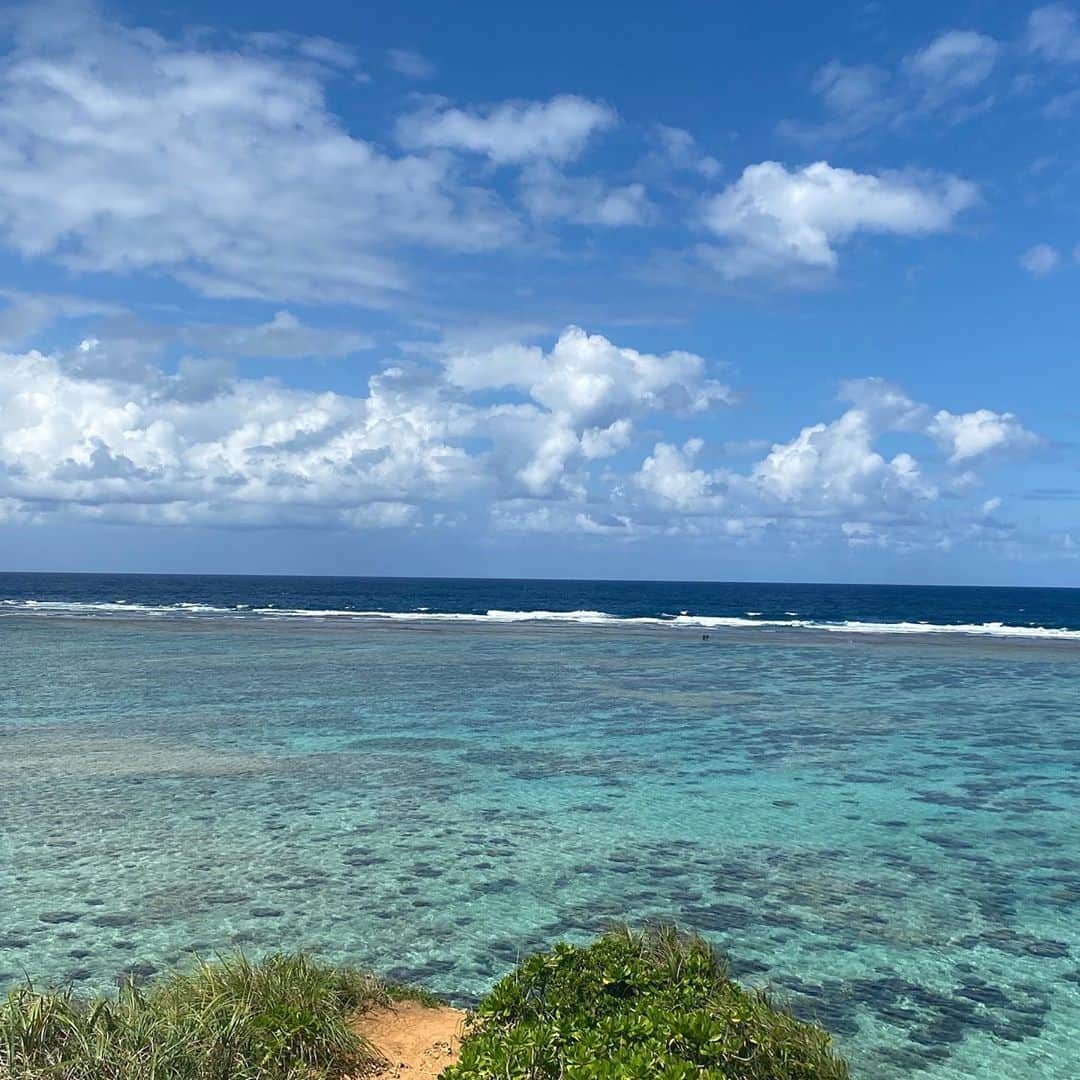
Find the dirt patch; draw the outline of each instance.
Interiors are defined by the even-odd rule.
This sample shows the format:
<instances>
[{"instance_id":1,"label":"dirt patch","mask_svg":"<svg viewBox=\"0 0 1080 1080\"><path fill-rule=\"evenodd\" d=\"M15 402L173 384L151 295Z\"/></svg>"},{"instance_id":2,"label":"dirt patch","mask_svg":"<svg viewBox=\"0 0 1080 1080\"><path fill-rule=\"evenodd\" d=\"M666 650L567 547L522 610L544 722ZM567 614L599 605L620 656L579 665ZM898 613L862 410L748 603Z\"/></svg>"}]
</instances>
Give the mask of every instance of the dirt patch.
<instances>
[{"instance_id":1,"label":"dirt patch","mask_svg":"<svg viewBox=\"0 0 1080 1080\"><path fill-rule=\"evenodd\" d=\"M433 1080L448 1066L456 1060L465 1012L446 1006L431 1008L412 1002L402 1002L389 1007L373 1009L356 1019L355 1027L387 1060L387 1066L379 1075L384 1078L411 1078L415 1080Z\"/></svg>"}]
</instances>

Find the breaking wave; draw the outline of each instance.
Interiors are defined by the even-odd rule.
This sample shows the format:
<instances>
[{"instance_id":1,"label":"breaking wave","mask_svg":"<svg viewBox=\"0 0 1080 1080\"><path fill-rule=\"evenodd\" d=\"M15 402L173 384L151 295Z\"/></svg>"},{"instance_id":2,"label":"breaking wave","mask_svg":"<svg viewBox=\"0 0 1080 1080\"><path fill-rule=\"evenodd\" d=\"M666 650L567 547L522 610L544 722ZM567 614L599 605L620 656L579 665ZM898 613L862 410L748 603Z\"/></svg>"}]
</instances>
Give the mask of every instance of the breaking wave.
<instances>
[{"instance_id":1,"label":"breaking wave","mask_svg":"<svg viewBox=\"0 0 1080 1080\"><path fill-rule=\"evenodd\" d=\"M108 602L80 602L26 599L0 599L0 614L29 613L86 617L160 617L203 619L216 618L298 620L344 620L381 622L511 624L570 624L584 626L629 626L681 628L699 630L786 630L875 635L960 635L986 637L1080 641L1080 630L1036 625L1012 625L1000 622L966 623L934 623L917 621L879 622L856 620L825 621L800 618L765 618L754 612L749 617L697 615L685 612L655 616L620 616L597 610L513 610L491 609L482 613L433 611L423 606L410 611L253 607L242 604L226 607L197 603L150 605L119 600Z\"/></svg>"}]
</instances>

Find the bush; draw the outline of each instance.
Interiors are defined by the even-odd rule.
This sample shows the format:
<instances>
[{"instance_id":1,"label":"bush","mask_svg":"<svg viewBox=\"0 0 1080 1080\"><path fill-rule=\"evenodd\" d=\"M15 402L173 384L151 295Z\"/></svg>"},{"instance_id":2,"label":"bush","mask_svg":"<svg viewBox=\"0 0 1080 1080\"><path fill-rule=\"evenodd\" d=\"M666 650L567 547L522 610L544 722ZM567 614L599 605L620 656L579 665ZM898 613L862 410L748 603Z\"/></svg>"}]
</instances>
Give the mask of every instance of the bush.
<instances>
[{"instance_id":1,"label":"bush","mask_svg":"<svg viewBox=\"0 0 1080 1080\"><path fill-rule=\"evenodd\" d=\"M665 928L636 933L625 929L611 932L586 949L563 944L531 958L494 988L470 1020L458 1063L442 1073L442 1080L632 1080L848 1080L847 1067L831 1053L828 1035L774 1007L764 994L744 991L728 979L723 964L704 941ZM29 986L14 989L0 1005L0 1077L13 1080L336 1080L367 1075L380 1064L376 1051L350 1029L349 1018L376 1005L410 998L432 1006L439 1001L425 992L386 984L354 970L328 967L300 955L270 957L256 964L238 956L165 977L144 989L126 985L109 999L84 1000L67 991L40 993Z\"/></svg>"},{"instance_id":2,"label":"bush","mask_svg":"<svg viewBox=\"0 0 1080 1080\"><path fill-rule=\"evenodd\" d=\"M13 990L0 1006L0 1077L38 1080L333 1080L374 1065L378 1055L348 1027L348 1015L392 996L376 980L356 972L319 965L304 956L272 956L257 964L241 957L200 964L191 972L172 975L144 991L132 986L122 987L114 999L83 1000L66 991L39 993L29 986Z\"/></svg>"},{"instance_id":3,"label":"bush","mask_svg":"<svg viewBox=\"0 0 1080 1080\"><path fill-rule=\"evenodd\" d=\"M775 1007L764 994L745 991L731 981L713 949L699 938L664 928L636 933L626 929L611 932L586 949L563 944L530 958L492 990L470 1021L458 1063L442 1073L442 1080L623 1080L648 1077L666 1080L848 1080L847 1066L831 1053L829 1035Z\"/></svg>"}]
</instances>

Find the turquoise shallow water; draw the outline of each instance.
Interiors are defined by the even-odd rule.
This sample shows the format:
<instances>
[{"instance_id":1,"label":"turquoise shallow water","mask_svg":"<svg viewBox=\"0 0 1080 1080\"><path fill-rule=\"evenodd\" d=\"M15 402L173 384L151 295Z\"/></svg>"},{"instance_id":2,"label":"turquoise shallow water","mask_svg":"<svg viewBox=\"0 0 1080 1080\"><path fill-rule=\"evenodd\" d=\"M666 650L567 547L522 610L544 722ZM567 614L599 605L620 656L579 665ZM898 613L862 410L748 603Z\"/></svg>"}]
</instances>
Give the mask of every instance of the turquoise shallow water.
<instances>
[{"instance_id":1,"label":"turquoise shallow water","mask_svg":"<svg viewBox=\"0 0 1080 1080\"><path fill-rule=\"evenodd\" d=\"M0 620L0 815L0 981L31 975L100 989L132 966L146 974L195 950L304 948L416 981L463 1000L480 994L521 955L561 937L585 938L613 919L669 918L699 929L729 953L742 979L773 988L833 1031L861 1077L1074 1079L1080 1069L1080 652L1073 644L795 636L562 626L396 625L56 618L17 615Z\"/></svg>"}]
</instances>

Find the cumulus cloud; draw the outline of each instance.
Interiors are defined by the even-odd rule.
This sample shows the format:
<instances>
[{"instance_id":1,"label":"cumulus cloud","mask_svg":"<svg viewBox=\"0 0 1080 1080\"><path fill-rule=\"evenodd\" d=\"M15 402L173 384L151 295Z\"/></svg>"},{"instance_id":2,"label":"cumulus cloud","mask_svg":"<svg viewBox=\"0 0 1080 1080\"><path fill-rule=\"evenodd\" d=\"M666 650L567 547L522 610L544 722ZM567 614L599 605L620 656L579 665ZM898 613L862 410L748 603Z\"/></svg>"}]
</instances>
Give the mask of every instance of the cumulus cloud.
<instances>
[{"instance_id":1,"label":"cumulus cloud","mask_svg":"<svg viewBox=\"0 0 1080 1080\"><path fill-rule=\"evenodd\" d=\"M485 108L463 109L436 103L401 118L397 126L398 141L406 148L414 150L434 148L464 151L485 156L498 165L544 161L564 163L579 157L593 136L616 125L616 113L605 104L574 95L558 95L545 102L531 101L506 101Z\"/></svg>"},{"instance_id":2,"label":"cumulus cloud","mask_svg":"<svg viewBox=\"0 0 1080 1080\"><path fill-rule=\"evenodd\" d=\"M483 108L461 109L439 100L432 101L418 111L400 118L396 127L399 144L415 151L447 151L480 155L495 165L521 167L517 188L521 203L534 221L612 227L647 224L654 211L642 183L615 184L596 176L574 176L566 174L565 166L580 157L593 137L617 124L616 112L605 104L573 95L559 95L547 101L506 101Z\"/></svg>"},{"instance_id":3,"label":"cumulus cloud","mask_svg":"<svg viewBox=\"0 0 1080 1080\"><path fill-rule=\"evenodd\" d=\"M367 398L289 389L269 380L234 379L196 369L138 384L71 376L58 358L35 353L4 357L0 369L0 495L40 512L63 509L76 515L151 523L282 524L349 524L357 521L401 523L404 507L416 500L457 498L481 481L475 464L455 440L471 427L469 418L431 387L415 383L400 369L389 369L372 379Z\"/></svg>"},{"instance_id":4,"label":"cumulus cloud","mask_svg":"<svg viewBox=\"0 0 1080 1080\"><path fill-rule=\"evenodd\" d=\"M106 344L89 339L68 354L27 353L0 355L0 508L4 520L24 523L54 518L167 526L415 528L474 518L496 529L630 538L683 532L750 543L769 532L814 538L833 533L849 543L918 547L915 535L946 537L999 509L978 492L984 467L1037 448L1042 441L1009 412L934 410L880 379L849 380L840 387L844 409L837 418L809 424L737 468L717 464L703 439L655 436L735 400L731 389L711 376L704 358L687 352L647 353L571 326L549 348L515 341L491 349L452 348L425 362L385 366L358 396L288 387L274 380L241 378L219 359L186 359L175 373L114 361ZM634 455L647 436L651 450Z\"/></svg>"},{"instance_id":5,"label":"cumulus cloud","mask_svg":"<svg viewBox=\"0 0 1080 1080\"><path fill-rule=\"evenodd\" d=\"M0 499L36 514L63 512L83 517L165 524L322 524L351 527L413 523L433 508L475 498L585 498L591 481L590 464L611 458L633 443L636 419L647 415L698 413L731 400L731 390L708 377L703 358L679 351L657 356L616 345L572 327L548 350L514 343L487 353L454 352L439 365L390 366L371 378L364 397L289 388L271 380L238 378L221 362L189 360L173 376L146 365L130 370L111 361L105 344L87 339L71 355L13 354L0 358ZM270 324L294 334L298 327L279 317Z\"/></svg>"},{"instance_id":6,"label":"cumulus cloud","mask_svg":"<svg viewBox=\"0 0 1080 1080\"><path fill-rule=\"evenodd\" d=\"M928 433L950 452L950 461L954 463L970 460L992 452L1007 451L1028 451L1040 445L1041 441L1037 435L1025 429L1012 413L998 413L985 408L969 413L957 415L944 410L937 412L927 429Z\"/></svg>"},{"instance_id":7,"label":"cumulus cloud","mask_svg":"<svg viewBox=\"0 0 1080 1080\"><path fill-rule=\"evenodd\" d=\"M726 242L723 246L705 246L701 253L728 280L764 275L794 278L834 271L838 261L837 249L858 232L913 236L948 231L957 215L978 201L975 185L955 177L897 173L865 174L819 162L791 171L779 163L770 161L747 167L740 178L705 203L702 220L710 232Z\"/></svg>"},{"instance_id":8,"label":"cumulus cloud","mask_svg":"<svg viewBox=\"0 0 1080 1080\"><path fill-rule=\"evenodd\" d=\"M355 78L355 58L332 42L292 34L255 34L223 41L205 33L176 39L106 19L91 6L24 8L11 22L11 48L0 58L0 244L33 261L48 259L74 272L165 275L210 298L269 300L275 303L391 305L419 287L412 268L417 247L459 255L499 250L523 241L554 222L601 228L650 225L661 219L657 204L633 174L620 179L569 174L568 169L599 134L618 124L617 114L607 103L564 93L543 101L504 101L480 107L456 106L432 97L395 126L401 149L390 150L351 132L328 104L328 80L346 73ZM954 177L883 173L880 176L831 167L823 162L792 171L773 161L749 166L733 184L707 199L695 221L722 242L701 244L695 253L728 280L768 275L792 283L828 273L835 266L838 248L857 232L905 235L942 231L975 199L975 187ZM684 129L654 126L652 159L665 170L714 179L720 167ZM851 75L833 78L830 92L836 100L865 100ZM943 64L942 48L918 60L929 73ZM508 185L487 166L514 166Z\"/></svg>"},{"instance_id":9,"label":"cumulus cloud","mask_svg":"<svg viewBox=\"0 0 1080 1080\"><path fill-rule=\"evenodd\" d=\"M679 445L659 441L633 478L633 486L648 506L682 518L704 518L729 534L734 522L745 536L767 529L838 530L846 543L914 547L913 529L939 538L961 523L986 517L986 502L972 501L964 512L956 500L972 498L980 483L972 468L992 456L1023 453L1042 442L1011 414L982 410L961 414L933 410L908 396L901 388L877 378L844 382L839 398L849 406L836 420L805 425L790 441L774 443L765 456L741 471L704 465L707 448L700 438ZM886 439L909 438L910 447L883 454L881 444ZM946 456L923 454L935 442Z\"/></svg>"},{"instance_id":10,"label":"cumulus cloud","mask_svg":"<svg viewBox=\"0 0 1080 1080\"><path fill-rule=\"evenodd\" d=\"M716 405L733 403L734 393L729 386L707 377L704 358L682 350L658 355L618 346L601 335L591 335L573 326L561 335L549 353L537 347L512 346L481 353L464 352L450 355L446 361L447 376L454 384L473 390L512 388L524 392L553 413L569 417L577 425L606 425L625 415L639 415L645 412L703 412Z\"/></svg>"},{"instance_id":11,"label":"cumulus cloud","mask_svg":"<svg viewBox=\"0 0 1080 1080\"><path fill-rule=\"evenodd\" d=\"M1021 267L1030 274L1036 277L1044 277L1049 275L1057 269L1061 262L1061 255L1053 246L1046 243L1040 243L1031 247L1020 256L1019 261Z\"/></svg>"},{"instance_id":12,"label":"cumulus cloud","mask_svg":"<svg viewBox=\"0 0 1080 1080\"><path fill-rule=\"evenodd\" d=\"M147 29L128 29L85 9L65 9L63 17L36 9L14 23L14 46L0 61L0 240L27 258L51 256L73 270L164 273L209 296L379 303L409 285L409 275L393 254L401 244L419 244L461 252L486 250L508 242L517 229L512 216L487 192L460 183L448 161L438 156L393 156L350 134L327 106L324 90L328 69L293 51L215 48L205 37L176 42Z\"/></svg>"},{"instance_id":13,"label":"cumulus cloud","mask_svg":"<svg viewBox=\"0 0 1080 1080\"><path fill-rule=\"evenodd\" d=\"M851 405L869 420L877 430L916 431L925 426L927 407L913 400L899 385L878 377L842 380L837 399Z\"/></svg>"},{"instance_id":14,"label":"cumulus cloud","mask_svg":"<svg viewBox=\"0 0 1080 1080\"><path fill-rule=\"evenodd\" d=\"M718 512L724 504L722 488L723 474L695 467L694 460L705 445L702 439L690 439L682 447L662 442L655 445L650 456L645 459L634 479L637 486L653 501L665 508L691 514Z\"/></svg>"},{"instance_id":15,"label":"cumulus cloud","mask_svg":"<svg viewBox=\"0 0 1080 1080\"><path fill-rule=\"evenodd\" d=\"M900 388L881 379L861 379L842 383L840 398L852 406L835 421L805 427L793 441L774 446L770 454L753 469L753 477L763 489L784 500L809 494L823 506L851 508L873 500L880 506L937 497L941 486L957 487L953 477L936 483L923 479L921 466L910 452L904 451L887 460L874 448L875 442L888 432L927 436L948 453L948 465L968 463L992 452L1025 452L1040 444L1040 438L1023 427L1015 415L984 409L956 415L946 410L935 411L911 398ZM970 481L968 473L958 478L962 487Z\"/></svg>"},{"instance_id":16,"label":"cumulus cloud","mask_svg":"<svg viewBox=\"0 0 1080 1080\"><path fill-rule=\"evenodd\" d=\"M525 493L541 497L558 489L582 493L585 481L570 468L575 464L610 457L630 445L636 420L648 414L694 414L734 402L735 396L730 387L708 376L703 357L679 351L658 355L618 346L605 338L571 326L559 337L551 351L515 344L482 351L469 350L452 352L444 361L448 382L470 392L511 391L516 397L492 408L485 422L500 443L500 467L507 483L520 485Z\"/></svg>"},{"instance_id":17,"label":"cumulus cloud","mask_svg":"<svg viewBox=\"0 0 1080 1080\"><path fill-rule=\"evenodd\" d=\"M887 461L872 445L878 433L866 411L857 408L846 411L837 421L806 426L791 442L775 445L767 457L754 467L750 480L766 498L786 504L798 504L804 511L836 513L871 507L875 512L906 511L912 501L936 498L937 489L923 479L918 462L910 453L902 452Z\"/></svg>"}]
</instances>

